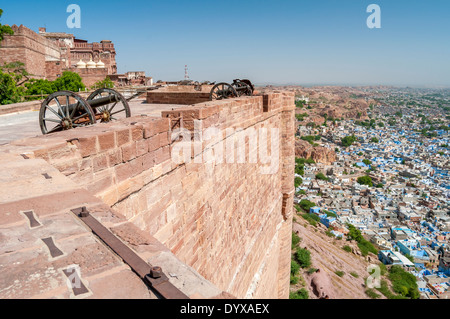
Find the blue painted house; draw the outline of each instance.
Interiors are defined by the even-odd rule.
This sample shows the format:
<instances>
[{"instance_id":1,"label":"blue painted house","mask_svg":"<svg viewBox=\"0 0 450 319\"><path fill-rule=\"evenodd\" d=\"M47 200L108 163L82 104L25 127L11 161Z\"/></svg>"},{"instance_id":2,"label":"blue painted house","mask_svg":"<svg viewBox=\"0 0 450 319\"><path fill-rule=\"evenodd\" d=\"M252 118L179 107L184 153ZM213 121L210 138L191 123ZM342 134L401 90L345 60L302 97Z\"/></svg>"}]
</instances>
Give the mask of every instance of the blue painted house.
<instances>
[{"instance_id":1,"label":"blue painted house","mask_svg":"<svg viewBox=\"0 0 450 319\"><path fill-rule=\"evenodd\" d=\"M316 207L318 206L310 208L310 214L313 214L320 215L320 209L321 211L320 207Z\"/></svg>"},{"instance_id":2,"label":"blue painted house","mask_svg":"<svg viewBox=\"0 0 450 319\"><path fill-rule=\"evenodd\" d=\"M324 224L328 229L335 220L336 222L336 218L332 217L330 217L326 214L324 214L320 216L320 220L322 224Z\"/></svg>"}]
</instances>

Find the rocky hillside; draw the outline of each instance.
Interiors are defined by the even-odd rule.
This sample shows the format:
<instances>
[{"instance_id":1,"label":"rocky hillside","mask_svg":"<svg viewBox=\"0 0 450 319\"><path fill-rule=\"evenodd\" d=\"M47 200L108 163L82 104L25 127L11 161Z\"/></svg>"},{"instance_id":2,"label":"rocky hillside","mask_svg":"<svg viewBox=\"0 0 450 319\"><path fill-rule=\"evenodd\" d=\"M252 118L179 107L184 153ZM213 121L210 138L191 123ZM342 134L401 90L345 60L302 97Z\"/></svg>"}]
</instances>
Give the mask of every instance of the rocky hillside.
<instances>
[{"instance_id":1,"label":"rocky hillside","mask_svg":"<svg viewBox=\"0 0 450 319\"><path fill-rule=\"evenodd\" d=\"M334 150L329 149L324 147L316 146L311 145L309 142L299 139L297 139L295 143L295 149L296 157L308 159L311 158L317 163L321 163L326 165L330 165L337 160L337 156Z\"/></svg>"},{"instance_id":2,"label":"rocky hillside","mask_svg":"<svg viewBox=\"0 0 450 319\"><path fill-rule=\"evenodd\" d=\"M366 97L366 93L354 88L338 87L317 87L313 88L299 88L295 89L296 96L303 96L309 99L308 108L303 108L301 112L306 111L309 116L308 121L320 125L324 123L326 117L330 119L356 119L361 120L368 119L368 110L370 104L375 104L375 101L370 100Z\"/></svg>"},{"instance_id":3,"label":"rocky hillside","mask_svg":"<svg viewBox=\"0 0 450 319\"><path fill-rule=\"evenodd\" d=\"M297 291L303 287L309 292L309 299L370 299L366 294L365 278L369 276L367 269L371 263L378 264L378 259L373 253L366 257L362 256L356 244L345 240L339 240L326 235L326 227L320 224L314 227L301 217L296 215L293 230L301 239L298 246L307 249L311 255L311 266L302 270L300 275L302 279L298 284L291 286L291 291ZM349 253L342 248L348 245L352 250Z\"/></svg>"}]
</instances>

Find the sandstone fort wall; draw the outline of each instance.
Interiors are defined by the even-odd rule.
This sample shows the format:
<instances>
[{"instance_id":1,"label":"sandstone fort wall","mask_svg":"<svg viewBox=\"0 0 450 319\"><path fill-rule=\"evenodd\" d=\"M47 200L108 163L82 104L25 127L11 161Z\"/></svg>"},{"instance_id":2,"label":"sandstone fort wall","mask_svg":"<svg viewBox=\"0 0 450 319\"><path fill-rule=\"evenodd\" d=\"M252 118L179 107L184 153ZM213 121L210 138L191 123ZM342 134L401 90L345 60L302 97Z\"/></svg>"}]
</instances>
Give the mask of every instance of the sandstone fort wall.
<instances>
[{"instance_id":1,"label":"sandstone fort wall","mask_svg":"<svg viewBox=\"0 0 450 319\"><path fill-rule=\"evenodd\" d=\"M31 156L44 159L65 175L110 206L139 228L152 235L165 245L180 259L218 287L240 298L288 298L291 248L292 214L294 187L294 164L295 106L293 93L276 92L263 95L202 103L173 111L163 112L161 119L142 116L134 117L118 122L97 125L15 143ZM269 139L269 153L273 145L279 165L271 174L261 174L268 165L260 162L250 163L250 156L260 151L261 145L252 143L249 137L244 139L246 148L245 163L195 163L196 159L218 152L220 143L232 145L242 137L237 129L242 129L243 134L264 128L279 135L279 144ZM220 133L214 143L204 138L193 150L192 155L180 163L173 160L175 153L186 139L174 138L173 134L179 128L188 129L194 139L200 135L205 136L210 128L220 129Z\"/></svg>"},{"instance_id":2,"label":"sandstone fort wall","mask_svg":"<svg viewBox=\"0 0 450 319\"><path fill-rule=\"evenodd\" d=\"M24 63L28 72L38 78L44 78L46 75L46 60L60 60L60 50L56 45L47 39L39 35L33 31L22 25L19 27L13 24L12 28L14 32L14 36L6 36L2 42L0 48L0 64L20 61Z\"/></svg>"}]
</instances>

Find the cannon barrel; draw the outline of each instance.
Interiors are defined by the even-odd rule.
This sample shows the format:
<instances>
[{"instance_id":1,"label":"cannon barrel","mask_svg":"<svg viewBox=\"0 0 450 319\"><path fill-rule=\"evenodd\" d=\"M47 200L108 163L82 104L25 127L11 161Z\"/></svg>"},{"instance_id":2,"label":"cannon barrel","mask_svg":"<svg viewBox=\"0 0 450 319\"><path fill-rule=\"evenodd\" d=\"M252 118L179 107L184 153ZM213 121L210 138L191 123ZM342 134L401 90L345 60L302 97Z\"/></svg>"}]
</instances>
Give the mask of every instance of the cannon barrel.
<instances>
[{"instance_id":1,"label":"cannon barrel","mask_svg":"<svg viewBox=\"0 0 450 319\"><path fill-rule=\"evenodd\" d=\"M119 102L120 100L118 96L116 95L110 95L106 97L102 97L91 100L87 100L87 101L92 108L95 108L110 104L110 103Z\"/></svg>"},{"instance_id":2,"label":"cannon barrel","mask_svg":"<svg viewBox=\"0 0 450 319\"><path fill-rule=\"evenodd\" d=\"M114 95L110 95L106 97L97 98L92 100L87 100L87 102L91 107L91 108L95 109L95 108L107 105L111 103L119 102L120 100L118 96ZM79 108L80 104L78 101L77 103L71 104L69 106L69 113L73 112L74 108Z\"/></svg>"}]
</instances>

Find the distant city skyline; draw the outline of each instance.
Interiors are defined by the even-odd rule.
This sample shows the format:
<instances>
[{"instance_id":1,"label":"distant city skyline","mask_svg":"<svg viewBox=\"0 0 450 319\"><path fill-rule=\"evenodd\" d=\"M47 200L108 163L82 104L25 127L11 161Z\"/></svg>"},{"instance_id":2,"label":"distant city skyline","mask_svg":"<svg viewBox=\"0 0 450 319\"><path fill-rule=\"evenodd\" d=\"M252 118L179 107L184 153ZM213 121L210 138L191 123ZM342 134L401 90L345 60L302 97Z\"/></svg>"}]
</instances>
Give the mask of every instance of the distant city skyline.
<instances>
[{"instance_id":1,"label":"distant city skyline","mask_svg":"<svg viewBox=\"0 0 450 319\"><path fill-rule=\"evenodd\" d=\"M144 71L155 80L183 80L186 65L188 65L190 79L201 81L228 81L237 78L249 78L255 83L281 85L285 84L310 85L347 85L351 86L382 85L420 87L450 87L450 2L446 0L422 1L390 1L384 0L358 1L346 0L300 1L230 0L225 3L195 0L189 1L174 0L162 1L65 1L50 0L44 3L36 1L21 1L4 3L0 5L4 11L0 24L22 24L37 32L39 27L46 27L48 32L64 32L73 34L78 38L96 42L107 39L115 43L119 73L130 71ZM370 4L378 4L381 9L381 29L369 29L365 22L370 14L365 11ZM81 7L81 28L69 29L66 23L69 14L65 9L73 2Z\"/></svg>"}]
</instances>

